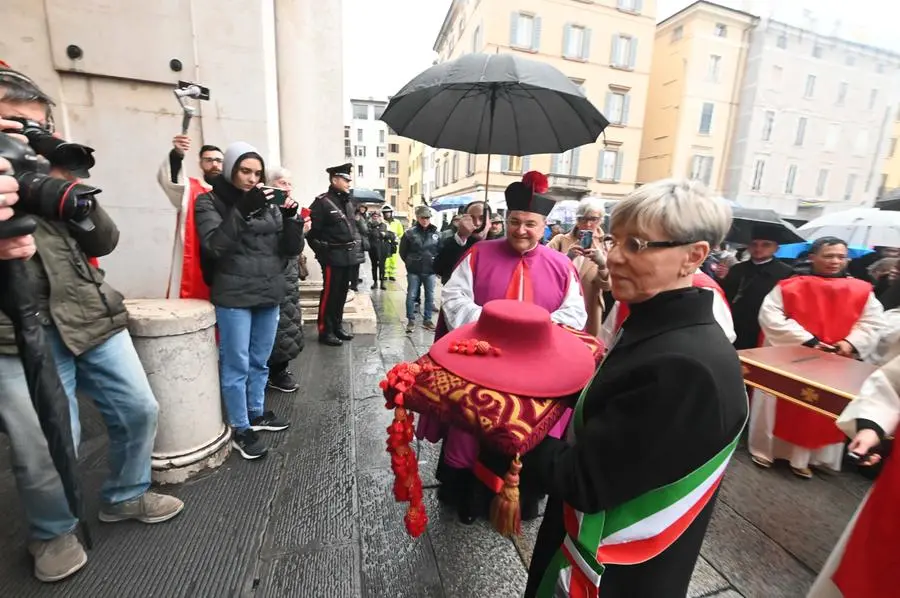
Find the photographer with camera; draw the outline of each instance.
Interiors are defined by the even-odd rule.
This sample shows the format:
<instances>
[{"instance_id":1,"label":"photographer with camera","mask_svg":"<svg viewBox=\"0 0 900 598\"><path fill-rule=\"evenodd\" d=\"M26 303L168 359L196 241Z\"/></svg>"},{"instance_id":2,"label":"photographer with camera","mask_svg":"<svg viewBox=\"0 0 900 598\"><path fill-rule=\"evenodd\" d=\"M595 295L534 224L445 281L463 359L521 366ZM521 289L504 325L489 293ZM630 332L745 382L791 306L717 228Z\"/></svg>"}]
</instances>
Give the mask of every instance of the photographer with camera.
<instances>
[{"instance_id":1,"label":"photographer with camera","mask_svg":"<svg viewBox=\"0 0 900 598\"><path fill-rule=\"evenodd\" d=\"M188 135L180 134L173 137L172 148L158 170L157 181L177 211L177 229L174 241L166 298L189 298L209 300L209 289L203 280L200 265L200 245L196 233L194 208L198 196L211 190L210 180L221 174L224 156L221 150L213 145L203 145L199 151L199 165L204 179L188 177L183 164L184 158L191 149L192 141Z\"/></svg>"},{"instance_id":2,"label":"photographer with camera","mask_svg":"<svg viewBox=\"0 0 900 598\"><path fill-rule=\"evenodd\" d=\"M54 138L50 98L22 73L0 68L0 118L21 123L21 129L4 126L4 132L22 131L32 149L19 142L0 144L0 156L7 160L20 187L15 211L29 214L38 224L34 236L36 254L24 264L32 281L41 319L70 407L73 439L77 448L80 438L76 386L95 402L104 419L109 435L109 475L101 490L100 520L107 523L134 519L146 523L160 523L180 514L184 503L173 497L149 492L151 451L155 440L158 406L126 327L127 317L123 296L105 282L103 273L89 263L89 259L110 254L119 242L119 230L94 197L100 190L70 180L87 174L86 169L93 165L90 148ZM59 581L83 567L88 558L74 532L77 522L68 505L31 400L10 321L4 315L0 319L0 419L11 443L17 484L30 529L29 549L35 560L35 576L42 581ZM39 153L53 165L52 171L34 152Z\"/></svg>"},{"instance_id":3,"label":"photographer with camera","mask_svg":"<svg viewBox=\"0 0 900 598\"><path fill-rule=\"evenodd\" d=\"M12 171L12 165L4 158L0 158L0 222L5 222L14 216L13 207L18 201L18 195L19 185L15 178L5 173ZM31 258L36 251L33 235L29 234L0 239L0 260L25 259ZM14 131L23 128L20 123L0 119L0 130ZM6 137L16 139L26 144L28 139L21 135L10 133Z\"/></svg>"}]
</instances>

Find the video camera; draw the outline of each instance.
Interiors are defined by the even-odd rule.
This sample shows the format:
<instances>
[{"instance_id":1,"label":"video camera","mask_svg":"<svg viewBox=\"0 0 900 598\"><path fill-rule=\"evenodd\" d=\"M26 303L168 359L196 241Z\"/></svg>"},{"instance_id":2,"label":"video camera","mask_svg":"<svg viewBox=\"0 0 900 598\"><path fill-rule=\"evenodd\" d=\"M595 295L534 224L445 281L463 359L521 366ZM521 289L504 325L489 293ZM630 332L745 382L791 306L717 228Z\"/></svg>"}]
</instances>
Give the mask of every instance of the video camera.
<instances>
[{"instance_id":1,"label":"video camera","mask_svg":"<svg viewBox=\"0 0 900 598\"><path fill-rule=\"evenodd\" d=\"M57 179L49 176L51 166L62 168L80 177L89 177L88 170L95 165L92 148L56 138L39 123L18 117L10 118L6 119L22 123L24 129L4 131L24 134L29 141L29 145L25 145L4 134L0 134L0 156L10 162L13 170L11 174L19 183L19 201L14 208L50 220L69 222L86 231L93 230L94 225L90 217L96 206L95 196L102 190L84 184ZM16 224L16 219L6 222L0 231L0 238L11 238L10 227Z\"/></svg>"}]
</instances>

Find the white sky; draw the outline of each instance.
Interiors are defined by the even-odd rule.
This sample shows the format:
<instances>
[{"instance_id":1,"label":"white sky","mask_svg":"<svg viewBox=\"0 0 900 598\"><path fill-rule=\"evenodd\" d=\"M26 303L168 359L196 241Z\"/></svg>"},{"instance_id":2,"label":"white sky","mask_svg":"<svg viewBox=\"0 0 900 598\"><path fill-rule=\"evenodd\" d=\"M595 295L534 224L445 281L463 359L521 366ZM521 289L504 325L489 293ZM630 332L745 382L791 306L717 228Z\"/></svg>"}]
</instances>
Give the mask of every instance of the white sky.
<instances>
[{"instance_id":1,"label":"white sky","mask_svg":"<svg viewBox=\"0 0 900 598\"><path fill-rule=\"evenodd\" d=\"M344 18L344 84L345 100L354 97L384 99L397 91L418 73L430 66L435 58L432 46L452 0L343 0ZM824 34L836 33L841 37L900 52L900 36L896 33L900 16L900 3L896 0L718 0L721 4L807 28L813 28ZM690 4L693 0L657 0L657 19L661 20ZM349 118L349 103L345 102L345 118Z\"/></svg>"}]
</instances>

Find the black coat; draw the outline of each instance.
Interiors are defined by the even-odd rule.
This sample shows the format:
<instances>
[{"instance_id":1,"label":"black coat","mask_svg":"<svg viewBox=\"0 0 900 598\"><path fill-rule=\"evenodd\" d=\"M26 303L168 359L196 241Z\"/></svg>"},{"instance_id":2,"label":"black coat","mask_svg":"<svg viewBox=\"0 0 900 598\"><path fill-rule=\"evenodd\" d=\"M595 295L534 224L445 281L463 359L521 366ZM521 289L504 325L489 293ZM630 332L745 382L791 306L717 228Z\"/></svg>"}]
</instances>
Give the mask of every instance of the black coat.
<instances>
[{"instance_id":1,"label":"black coat","mask_svg":"<svg viewBox=\"0 0 900 598\"><path fill-rule=\"evenodd\" d=\"M760 333L758 314L763 301L779 281L790 277L793 273L792 267L774 258L773 260L764 264L757 265L750 261L741 262L731 267L725 279L720 282L722 288L731 307L736 337L734 345L737 350L757 347Z\"/></svg>"},{"instance_id":2,"label":"black coat","mask_svg":"<svg viewBox=\"0 0 900 598\"><path fill-rule=\"evenodd\" d=\"M370 222L368 227L369 239L369 253L373 260L380 260L385 259L391 255L396 251L398 241L395 234L389 230L387 224L383 221L376 224Z\"/></svg>"},{"instance_id":3,"label":"black coat","mask_svg":"<svg viewBox=\"0 0 900 598\"><path fill-rule=\"evenodd\" d=\"M298 259L289 259L284 270L284 276L286 288L285 297L280 306L279 318L276 336L269 362L273 364L287 363L297 357L304 347L304 337L300 304L299 275L299 264Z\"/></svg>"},{"instance_id":4,"label":"black coat","mask_svg":"<svg viewBox=\"0 0 900 598\"><path fill-rule=\"evenodd\" d=\"M647 492L676 481L706 463L739 434L747 416L747 400L738 356L712 315L713 294L695 287L663 293L645 302L632 305L621 336L588 389L583 410L584 425L574 444L549 437L524 458L523 473L528 470L551 496L551 502L541 528L529 572L529 597L564 538L561 500L582 512L593 513L610 509ZM609 565L601 580L601 595L605 598L684 598L714 504L714 498L669 550L643 564L629 566Z\"/></svg>"},{"instance_id":5,"label":"black coat","mask_svg":"<svg viewBox=\"0 0 900 598\"><path fill-rule=\"evenodd\" d=\"M431 275L435 273L434 264L440 245L441 234L433 224L423 228L417 224L405 232L400 242L399 254L405 265L407 272L420 275Z\"/></svg>"},{"instance_id":6,"label":"black coat","mask_svg":"<svg viewBox=\"0 0 900 598\"><path fill-rule=\"evenodd\" d=\"M434 271L440 277L442 284L446 284L449 280L454 270L465 254L474 244L480 240L475 235L471 235L466 241L465 245L459 245L455 238L455 232L449 235L443 236L441 240L441 244L434 262Z\"/></svg>"},{"instance_id":7,"label":"black coat","mask_svg":"<svg viewBox=\"0 0 900 598\"><path fill-rule=\"evenodd\" d=\"M295 219L283 219L280 208L270 205L246 219L235 206L242 192L220 176L213 180L213 191L198 196L195 206L196 226L204 259L204 277L207 267L211 267L210 302L218 306L236 308L248 308L280 305L285 294L284 271L287 258L296 259L300 253L303 241L302 224Z\"/></svg>"},{"instance_id":8,"label":"black coat","mask_svg":"<svg viewBox=\"0 0 900 598\"><path fill-rule=\"evenodd\" d=\"M359 225L355 221L355 209L349 195L330 188L329 191L317 197L310 206L311 228L306 237L319 262L333 267L343 267L359 265L364 261Z\"/></svg>"}]
</instances>

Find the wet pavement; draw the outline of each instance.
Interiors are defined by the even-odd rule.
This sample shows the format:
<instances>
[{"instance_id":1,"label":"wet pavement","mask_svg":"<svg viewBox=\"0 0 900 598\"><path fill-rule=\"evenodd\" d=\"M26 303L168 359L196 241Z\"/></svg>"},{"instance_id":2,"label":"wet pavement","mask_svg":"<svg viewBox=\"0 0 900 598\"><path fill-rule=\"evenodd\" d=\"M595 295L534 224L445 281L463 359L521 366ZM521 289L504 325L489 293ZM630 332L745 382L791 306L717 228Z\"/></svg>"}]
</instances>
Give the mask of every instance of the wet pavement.
<instances>
[{"instance_id":1,"label":"wet pavement","mask_svg":"<svg viewBox=\"0 0 900 598\"><path fill-rule=\"evenodd\" d=\"M271 394L268 405L294 422L287 432L267 435L272 450L266 459L248 463L235 454L220 468L180 486L164 489L186 500L186 511L175 520L155 527L136 523L103 524L96 522L97 496L105 471L105 442L102 422L90 406L83 408L82 468L95 543L87 567L71 579L50 587L33 580L25 547L26 530L2 438L0 474L0 596L13 598L44 597L291 597L332 598L379 597L512 598L521 596L538 523L527 524L523 537L513 541L499 537L483 522L465 527L437 503L433 470L438 449L424 442L420 456L430 521L427 533L416 541L407 536L402 526L403 507L393 502L388 455L384 452L385 430L393 415L385 409L377 386L385 371L400 360L413 359L426 351L432 334L419 327L412 335L404 334L404 294L399 281L373 297L379 316L378 336L361 337L337 349L319 346L308 326L306 348L292 366L303 387L295 395ZM690 598L801 598L869 486L857 474L821 475L804 482L784 468L761 470L741 450L728 470L689 594Z\"/></svg>"}]
</instances>

